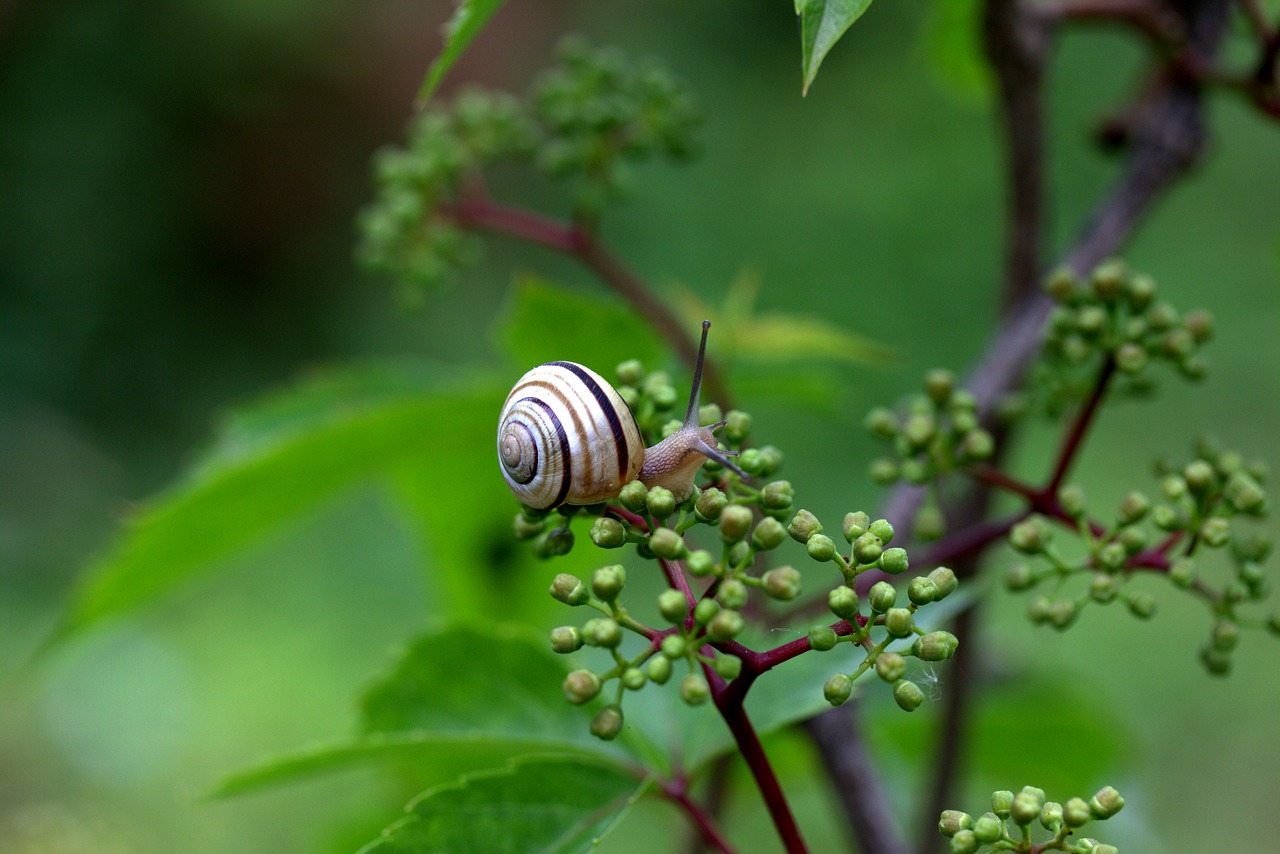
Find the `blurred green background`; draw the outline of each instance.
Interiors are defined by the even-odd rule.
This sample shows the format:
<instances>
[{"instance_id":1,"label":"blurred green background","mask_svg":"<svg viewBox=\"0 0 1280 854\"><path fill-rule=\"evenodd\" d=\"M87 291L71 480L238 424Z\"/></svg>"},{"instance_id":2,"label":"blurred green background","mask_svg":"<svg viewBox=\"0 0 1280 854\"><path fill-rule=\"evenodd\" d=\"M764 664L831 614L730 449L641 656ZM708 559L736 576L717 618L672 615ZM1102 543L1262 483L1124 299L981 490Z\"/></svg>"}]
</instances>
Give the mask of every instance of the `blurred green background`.
<instances>
[{"instance_id":1,"label":"blurred green background","mask_svg":"<svg viewBox=\"0 0 1280 854\"><path fill-rule=\"evenodd\" d=\"M84 633L23 668L56 624L80 570L107 549L129 509L179 478L231 409L329 367L383 357L450 370L476 364L511 379L526 367L502 362L491 342L515 271L536 271L595 295L602 290L582 272L544 253L498 240L460 286L411 311L390 284L361 273L352 262L355 213L370 198L369 156L398 137L450 6L444 3L193 0L9 4L0 13L0 688L0 852L350 851L372 836L412 793L400 779L361 771L221 803L199 797L221 776L269 754L351 731L357 692L390 664L395 647L449 609L434 583L430 545L376 478L360 484L152 605ZM732 364L761 438L788 451L786 474L819 517L878 503L862 473L873 449L857 427L864 409L912 390L927 366L966 367L983 349L996 299L1002 183L991 111L952 31L965 16L919 4L878 3L829 57L807 99L799 98L799 54L791 3L548 3L510 3L449 78L445 96L464 80L523 91L566 31L664 60L691 85L707 109L703 157L690 167L644 166L635 196L605 220L604 235L620 256L666 293L685 287L714 307L741 276L760 280L759 308L820 317L891 346L899 358L884 367L797 364L788 369L826 387L825 399L767 395L769 368ZM1217 849L1262 850L1275 844L1267 820L1280 787L1280 643L1250 632L1226 681L1206 677L1195 656L1209 626L1204 610L1153 581L1161 613L1144 625L1115 609L1093 609L1065 636L1032 629L1021 617L1025 602L996 590L987 613L989 703L978 714L963 808L981 810L991 789L1039 784L1061 799L1114 783L1130 803L1107 837L1132 851ZM1280 128L1219 95L1208 160L1146 222L1126 258L1154 276L1179 307L1208 306L1220 321L1209 380L1198 388L1167 381L1157 402L1114 406L1092 436L1078 479L1102 507L1133 486L1153 486L1148 461L1158 452L1181 456L1204 430L1280 470L1280 288ZM1118 165L1094 151L1088 131L1140 81L1141 46L1100 29L1065 37L1051 76L1051 185L1055 246L1063 246ZM929 712L907 717L873 699L866 713L904 811L931 743ZM845 848L802 738L771 739L814 848ZM647 805L605 847L613 851L665 850L670 811ZM773 840L745 780L730 808L743 839ZM1033 429L1018 445L1019 469L1036 478L1056 434ZM510 180L513 199L537 200L540 188ZM491 447L489 433L457 441Z\"/></svg>"}]
</instances>

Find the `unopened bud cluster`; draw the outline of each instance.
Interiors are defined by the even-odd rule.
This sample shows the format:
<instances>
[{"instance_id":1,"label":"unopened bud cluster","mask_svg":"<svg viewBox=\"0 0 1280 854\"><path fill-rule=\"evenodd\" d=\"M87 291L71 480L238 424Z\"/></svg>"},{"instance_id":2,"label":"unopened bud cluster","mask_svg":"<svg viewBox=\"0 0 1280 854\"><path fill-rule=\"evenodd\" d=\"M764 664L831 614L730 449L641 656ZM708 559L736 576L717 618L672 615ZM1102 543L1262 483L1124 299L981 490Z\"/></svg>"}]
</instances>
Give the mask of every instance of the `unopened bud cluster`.
<instances>
[{"instance_id":1,"label":"unopened bud cluster","mask_svg":"<svg viewBox=\"0 0 1280 854\"><path fill-rule=\"evenodd\" d=\"M1080 829L1091 822L1109 819L1122 809L1125 801L1114 788L1106 786L1088 800L1076 797L1062 803L1047 801L1045 791L1028 785L1017 793L1003 789L992 793L992 810L977 817L959 810L946 810L941 813L938 828L941 835L949 839L952 854L981 854L998 851L1058 850L1079 854L1118 854L1119 848L1090 838L1075 838ZM1033 836L1038 832L1045 838L1033 842Z\"/></svg>"}]
</instances>

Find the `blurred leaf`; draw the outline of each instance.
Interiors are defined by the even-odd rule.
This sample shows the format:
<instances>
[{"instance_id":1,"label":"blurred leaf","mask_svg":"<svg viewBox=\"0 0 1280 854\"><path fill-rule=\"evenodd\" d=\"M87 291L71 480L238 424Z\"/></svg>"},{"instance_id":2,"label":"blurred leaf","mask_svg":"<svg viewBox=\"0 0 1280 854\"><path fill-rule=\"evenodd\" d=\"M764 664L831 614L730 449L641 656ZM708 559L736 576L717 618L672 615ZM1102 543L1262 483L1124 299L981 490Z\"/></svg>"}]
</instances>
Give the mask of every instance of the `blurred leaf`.
<instances>
[{"instance_id":1,"label":"blurred leaf","mask_svg":"<svg viewBox=\"0 0 1280 854\"><path fill-rule=\"evenodd\" d=\"M416 104L420 108L426 104L447 72L461 56L492 17L504 4L504 0L462 0L445 27L445 45L443 51L432 63L416 95Z\"/></svg>"},{"instance_id":2,"label":"blurred leaf","mask_svg":"<svg viewBox=\"0 0 1280 854\"><path fill-rule=\"evenodd\" d=\"M547 756L523 758L509 763L507 768L468 775L457 783L430 789L408 806L409 815L384 830L382 837L360 850L362 854L410 854L434 852L490 854L524 852L588 852L615 827L633 802L651 785L616 764L579 757Z\"/></svg>"},{"instance_id":3,"label":"blurred leaf","mask_svg":"<svg viewBox=\"0 0 1280 854\"><path fill-rule=\"evenodd\" d=\"M406 377L390 381L385 366L331 375L260 402L233 420L226 442L217 443L181 482L139 508L110 552L90 567L71 594L71 604L55 640L99 620L145 604L304 513L313 510L338 491L365 480L407 469L430 468L439 448L467 437L485 435L484 446L492 453L491 427L502 392L491 381L475 377L421 384Z\"/></svg>"},{"instance_id":4,"label":"blurred leaf","mask_svg":"<svg viewBox=\"0 0 1280 854\"><path fill-rule=\"evenodd\" d=\"M980 22L981 6L978 0L952 0L952 2L929 4L926 20L919 34L919 48L940 88L962 102L983 107L988 103L992 94L992 81L981 48Z\"/></svg>"},{"instance_id":5,"label":"blurred leaf","mask_svg":"<svg viewBox=\"0 0 1280 854\"><path fill-rule=\"evenodd\" d=\"M636 358L650 366L661 363L666 350L649 325L624 303L571 290L546 280L526 275L516 281L509 306L504 313L498 329L499 346L515 364L526 370L544 362L554 360L571 360L587 365L610 380L615 366L626 359Z\"/></svg>"},{"instance_id":6,"label":"blurred leaf","mask_svg":"<svg viewBox=\"0 0 1280 854\"><path fill-rule=\"evenodd\" d=\"M796 15L800 16L803 78L802 93L806 94L825 56L848 29L869 7L873 0L795 0Z\"/></svg>"}]
</instances>

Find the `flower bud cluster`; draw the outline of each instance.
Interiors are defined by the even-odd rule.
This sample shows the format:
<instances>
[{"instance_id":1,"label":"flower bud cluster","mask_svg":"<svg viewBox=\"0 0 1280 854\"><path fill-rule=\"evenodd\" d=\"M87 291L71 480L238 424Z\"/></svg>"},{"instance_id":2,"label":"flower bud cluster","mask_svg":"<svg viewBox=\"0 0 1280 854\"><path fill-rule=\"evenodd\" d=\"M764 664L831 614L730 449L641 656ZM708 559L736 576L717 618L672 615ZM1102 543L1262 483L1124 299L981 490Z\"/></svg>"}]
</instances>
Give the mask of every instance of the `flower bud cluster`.
<instances>
[{"instance_id":1,"label":"flower bud cluster","mask_svg":"<svg viewBox=\"0 0 1280 854\"><path fill-rule=\"evenodd\" d=\"M950 850L955 854L973 854L1012 850L1060 850L1077 854L1118 854L1118 848L1091 838L1074 838L1080 828L1093 821L1105 820L1120 812L1125 801L1114 788L1106 786L1087 801L1076 796L1063 803L1047 801L1045 791L1029 785L1017 793L1006 790L992 792L992 810L977 817L959 810L943 810L938 823L939 833L950 840ZM1048 833L1042 840L1033 843L1033 833L1037 830Z\"/></svg>"},{"instance_id":2,"label":"flower bud cluster","mask_svg":"<svg viewBox=\"0 0 1280 854\"><path fill-rule=\"evenodd\" d=\"M968 390L958 387L954 376L948 371L936 369L925 374L923 392L909 399L901 413L882 406L872 409L864 420L864 428L887 445L889 453L870 463L869 473L875 482L886 485L902 480L916 484L927 483L962 466L987 459L994 453L994 438L979 422L976 399ZM943 533L943 521L936 504L928 503L923 525L917 519L917 530L935 538Z\"/></svg>"}]
</instances>

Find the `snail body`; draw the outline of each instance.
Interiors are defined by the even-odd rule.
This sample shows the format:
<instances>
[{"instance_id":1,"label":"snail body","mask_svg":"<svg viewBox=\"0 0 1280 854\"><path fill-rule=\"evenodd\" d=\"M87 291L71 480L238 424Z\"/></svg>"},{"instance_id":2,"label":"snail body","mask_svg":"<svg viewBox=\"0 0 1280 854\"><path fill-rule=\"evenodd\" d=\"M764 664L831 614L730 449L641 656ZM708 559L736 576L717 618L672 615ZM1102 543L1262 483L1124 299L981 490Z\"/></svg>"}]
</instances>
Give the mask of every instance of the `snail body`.
<instances>
[{"instance_id":1,"label":"snail body","mask_svg":"<svg viewBox=\"0 0 1280 854\"><path fill-rule=\"evenodd\" d=\"M647 486L665 486L681 502L692 493L697 472L708 457L743 475L726 457L736 454L718 449L714 431L725 422L705 427L698 425L698 404L709 321L705 321L685 423L677 432L646 449L633 414L616 390L598 374L583 365L565 361L548 362L527 372L515 385L504 403L498 428L498 456L503 476L518 501L537 509L600 503L618 495L624 485L638 477Z\"/></svg>"}]
</instances>

